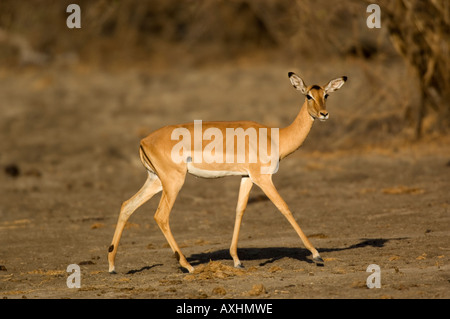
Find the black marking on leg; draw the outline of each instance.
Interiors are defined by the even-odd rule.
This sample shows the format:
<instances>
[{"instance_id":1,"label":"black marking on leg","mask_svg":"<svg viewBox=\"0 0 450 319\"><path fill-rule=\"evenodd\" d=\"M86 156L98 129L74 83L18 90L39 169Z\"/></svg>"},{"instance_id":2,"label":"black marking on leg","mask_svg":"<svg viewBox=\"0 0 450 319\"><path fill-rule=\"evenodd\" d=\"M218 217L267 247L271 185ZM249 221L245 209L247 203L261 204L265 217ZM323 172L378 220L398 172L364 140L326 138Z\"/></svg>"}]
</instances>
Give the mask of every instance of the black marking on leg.
<instances>
[{"instance_id":1,"label":"black marking on leg","mask_svg":"<svg viewBox=\"0 0 450 319\"><path fill-rule=\"evenodd\" d=\"M108 249L108 252L112 252L114 249L114 245L110 245Z\"/></svg>"}]
</instances>

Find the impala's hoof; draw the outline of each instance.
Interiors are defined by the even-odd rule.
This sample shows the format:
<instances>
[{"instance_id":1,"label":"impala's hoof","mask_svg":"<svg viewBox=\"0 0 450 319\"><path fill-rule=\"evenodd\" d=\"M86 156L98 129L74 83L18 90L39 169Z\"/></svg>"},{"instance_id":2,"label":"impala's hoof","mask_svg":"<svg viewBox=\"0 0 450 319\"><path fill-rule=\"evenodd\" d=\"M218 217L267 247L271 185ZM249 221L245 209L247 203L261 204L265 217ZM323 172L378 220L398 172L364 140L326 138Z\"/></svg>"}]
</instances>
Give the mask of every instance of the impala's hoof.
<instances>
[{"instance_id":1,"label":"impala's hoof","mask_svg":"<svg viewBox=\"0 0 450 319\"><path fill-rule=\"evenodd\" d=\"M190 274L194 273L195 270L194 267L190 266L192 265L188 265L186 266L182 266L182 268L183 270L189 272L187 273L192 273Z\"/></svg>"},{"instance_id":2,"label":"impala's hoof","mask_svg":"<svg viewBox=\"0 0 450 319\"><path fill-rule=\"evenodd\" d=\"M316 264L320 264L322 265L324 264L324 260L319 256L317 256L313 258L313 260Z\"/></svg>"},{"instance_id":3,"label":"impala's hoof","mask_svg":"<svg viewBox=\"0 0 450 319\"><path fill-rule=\"evenodd\" d=\"M111 265L110 263L109 268L108 270L110 274L116 274L115 267L112 263Z\"/></svg>"},{"instance_id":4,"label":"impala's hoof","mask_svg":"<svg viewBox=\"0 0 450 319\"><path fill-rule=\"evenodd\" d=\"M238 269L243 269L246 267L242 266L244 265L240 263L234 266L234 267Z\"/></svg>"}]
</instances>

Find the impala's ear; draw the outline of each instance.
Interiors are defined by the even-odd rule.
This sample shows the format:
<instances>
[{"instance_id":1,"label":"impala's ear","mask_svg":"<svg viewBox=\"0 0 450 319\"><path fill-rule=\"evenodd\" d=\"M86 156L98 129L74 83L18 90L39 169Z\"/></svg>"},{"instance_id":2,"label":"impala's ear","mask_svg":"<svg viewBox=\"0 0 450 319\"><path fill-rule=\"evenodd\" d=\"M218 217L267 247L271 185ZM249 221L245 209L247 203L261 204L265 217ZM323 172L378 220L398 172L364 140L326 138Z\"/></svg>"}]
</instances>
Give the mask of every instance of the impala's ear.
<instances>
[{"instance_id":1,"label":"impala's ear","mask_svg":"<svg viewBox=\"0 0 450 319\"><path fill-rule=\"evenodd\" d=\"M294 88L300 91L302 92L300 93L306 94L306 86L303 80L293 72L289 72L288 75L292 85L293 85Z\"/></svg>"},{"instance_id":2,"label":"impala's ear","mask_svg":"<svg viewBox=\"0 0 450 319\"><path fill-rule=\"evenodd\" d=\"M330 81L324 88L325 93L330 93L335 91L342 87L347 80L347 77L345 76L338 78Z\"/></svg>"}]
</instances>

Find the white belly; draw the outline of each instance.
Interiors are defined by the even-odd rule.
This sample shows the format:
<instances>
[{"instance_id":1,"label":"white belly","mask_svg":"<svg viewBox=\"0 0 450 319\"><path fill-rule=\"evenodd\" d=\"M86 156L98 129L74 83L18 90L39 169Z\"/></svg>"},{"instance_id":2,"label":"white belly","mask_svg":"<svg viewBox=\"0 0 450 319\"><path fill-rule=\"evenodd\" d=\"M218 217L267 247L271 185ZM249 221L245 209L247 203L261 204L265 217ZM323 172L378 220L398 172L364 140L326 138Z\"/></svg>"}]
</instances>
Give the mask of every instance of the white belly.
<instances>
[{"instance_id":1,"label":"white belly","mask_svg":"<svg viewBox=\"0 0 450 319\"><path fill-rule=\"evenodd\" d=\"M218 178L228 176L238 176L249 175L245 172L234 171L220 170L210 170L198 168L192 165L192 163L187 163L187 167L188 173L189 173L195 176L205 178Z\"/></svg>"}]
</instances>

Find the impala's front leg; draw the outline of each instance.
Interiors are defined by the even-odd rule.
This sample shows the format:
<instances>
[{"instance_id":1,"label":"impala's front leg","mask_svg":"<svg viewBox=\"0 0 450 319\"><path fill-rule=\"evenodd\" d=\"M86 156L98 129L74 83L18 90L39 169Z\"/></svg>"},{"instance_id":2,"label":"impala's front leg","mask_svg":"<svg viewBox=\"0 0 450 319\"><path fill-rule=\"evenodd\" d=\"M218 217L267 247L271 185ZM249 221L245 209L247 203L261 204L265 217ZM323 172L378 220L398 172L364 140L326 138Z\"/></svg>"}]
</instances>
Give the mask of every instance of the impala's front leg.
<instances>
[{"instance_id":1,"label":"impala's front leg","mask_svg":"<svg viewBox=\"0 0 450 319\"><path fill-rule=\"evenodd\" d=\"M318 252L313 246L301 229L297 222L295 220L292 214L287 205L278 192L273 184L271 175L260 175L255 182L286 218L293 227L301 239L306 248L312 253L314 262L319 263L323 263L323 260L320 256Z\"/></svg>"},{"instance_id":2,"label":"impala's front leg","mask_svg":"<svg viewBox=\"0 0 450 319\"><path fill-rule=\"evenodd\" d=\"M242 218L248 201L250 191L252 187L253 183L249 177L243 177L241 181L239 193L238 201L236 209L236 216L234 229L232 241L230 248L230 255L232 256L234 263L235 268L243 268L243 267L237 255L237 245Z\"/></svg>"}]
</instances>

